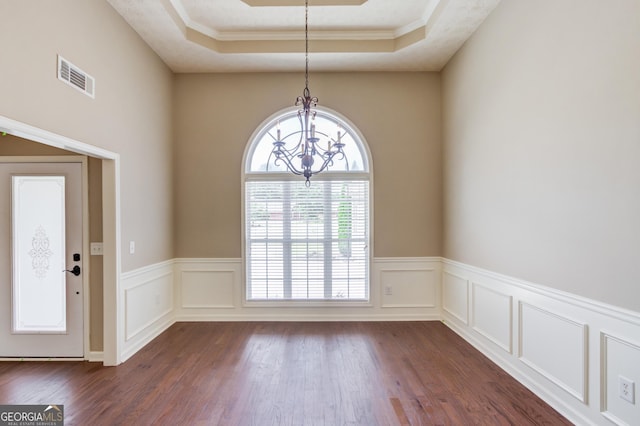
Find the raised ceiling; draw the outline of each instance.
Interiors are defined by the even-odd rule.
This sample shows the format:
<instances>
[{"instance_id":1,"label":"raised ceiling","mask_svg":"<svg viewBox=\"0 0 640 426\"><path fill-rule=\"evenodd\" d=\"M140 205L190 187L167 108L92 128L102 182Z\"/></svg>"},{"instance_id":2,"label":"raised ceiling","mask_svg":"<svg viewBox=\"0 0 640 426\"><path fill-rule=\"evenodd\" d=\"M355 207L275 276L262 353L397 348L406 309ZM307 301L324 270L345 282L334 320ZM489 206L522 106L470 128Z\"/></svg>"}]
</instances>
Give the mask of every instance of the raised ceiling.
<instances>
[{"instance_id":1,"label":"raised ceiling","mask_svg":"<svg viewBox=\"0 0 640 426\"><path fill-rule=\"evenodd\" d=\"M179 73L226 72L300 71L304 69L304 0L107 0L115 9L173 71ZM309 46L311 71L439 71L501 0L309 0Z\"/></svg>"}]
</instances>

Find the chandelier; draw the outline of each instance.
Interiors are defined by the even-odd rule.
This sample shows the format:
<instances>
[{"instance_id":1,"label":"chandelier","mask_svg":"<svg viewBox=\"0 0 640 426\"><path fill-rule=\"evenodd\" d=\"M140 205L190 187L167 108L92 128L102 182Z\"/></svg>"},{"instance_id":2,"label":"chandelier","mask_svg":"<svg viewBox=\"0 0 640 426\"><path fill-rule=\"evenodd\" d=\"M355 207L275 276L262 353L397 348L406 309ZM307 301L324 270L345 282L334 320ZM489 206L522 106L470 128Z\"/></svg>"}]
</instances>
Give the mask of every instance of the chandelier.
<instances>
[{"instance_id":1,"label":"chandelier","mask_svg":"<svg viewBox=\"0 0 640 426\"><path fill-rule=\"evenodd\" d=\"M339 128L337 132L337 139L329 139L325 148L318 143L321 139L317 137L314 121L316 114L315 108L318 103L318 98L311 96L309 88L309 60L308 37L308 0L305 0L305 85L302 96L297 97L295 106L301 107L298 111L298 116L301 128L298 139L291 148L287 148L286 143L282 137L279 126L277 130L276 139L273 143L274 164L278 165L282 162L292 174L305 176L306 180L305 185L310 187L310 178L314 175L323 171L332 165L335 157L339 155L336 159L342 159L346 157L343 151L342 135ZM293 135L285 135L286 139Z\"/></svg>"}]
</instances>

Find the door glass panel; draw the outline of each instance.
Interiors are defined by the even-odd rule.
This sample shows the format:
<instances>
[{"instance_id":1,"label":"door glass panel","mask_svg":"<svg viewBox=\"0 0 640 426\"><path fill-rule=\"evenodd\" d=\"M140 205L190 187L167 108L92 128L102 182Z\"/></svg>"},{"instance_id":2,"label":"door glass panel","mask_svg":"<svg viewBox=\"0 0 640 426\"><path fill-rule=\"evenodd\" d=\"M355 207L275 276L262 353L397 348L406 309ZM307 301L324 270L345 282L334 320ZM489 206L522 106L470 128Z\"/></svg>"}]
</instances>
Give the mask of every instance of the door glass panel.
<instances>
[{"instance_id":1,"label":"door glass panel","mask_svg":"<svg viewBox=\"0 0 640 426\"><path fill-rule=\"evenodd\" d=\"M13 280L12 284L13 304L13 332L30 334L41 333L64 333L66 329L66 289L65 260L65 176L12 176L12 240Z\"/></svg>"}]
</instances>

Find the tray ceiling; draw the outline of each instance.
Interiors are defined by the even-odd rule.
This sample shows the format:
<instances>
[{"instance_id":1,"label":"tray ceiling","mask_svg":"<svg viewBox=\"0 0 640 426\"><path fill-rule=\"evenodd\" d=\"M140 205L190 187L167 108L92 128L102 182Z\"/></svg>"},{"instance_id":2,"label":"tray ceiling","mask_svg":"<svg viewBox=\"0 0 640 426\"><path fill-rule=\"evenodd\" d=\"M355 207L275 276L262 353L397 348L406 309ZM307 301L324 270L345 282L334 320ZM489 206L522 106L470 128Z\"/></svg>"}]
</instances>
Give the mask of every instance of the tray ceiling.
<instances>
[{"instance_id":1,"label":"tray ceiling","mask_svg":"<svg viewBox=\"0 0 640 426\"><path fill-rule=\"evenodd\" d=\"M299 71L304 69L304 0L107 0L114 8L174 72L240 72ZM311 71L439 71L490 13L500 0L310 0L309 15L309 53Z\"/></svg>"}]
</instances>

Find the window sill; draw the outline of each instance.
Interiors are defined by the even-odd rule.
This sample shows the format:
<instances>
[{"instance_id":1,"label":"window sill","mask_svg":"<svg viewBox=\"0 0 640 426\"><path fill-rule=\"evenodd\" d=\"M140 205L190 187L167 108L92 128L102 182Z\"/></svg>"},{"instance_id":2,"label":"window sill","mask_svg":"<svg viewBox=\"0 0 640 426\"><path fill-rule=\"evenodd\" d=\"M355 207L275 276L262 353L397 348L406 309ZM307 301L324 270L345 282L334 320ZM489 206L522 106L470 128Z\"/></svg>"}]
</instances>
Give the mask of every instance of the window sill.
<instances>
[{"instance_id":1,"label":"window sill","mask_svg":"<svg viewBox=\"0 0 640 426\"><path fill-rule=\"evenodd\" d=\"M371 300L363 300L359 301L353 300L347 300L343 301L337 300L312 300L308 301L300 300L254 300L248 301L244 300L243 307L250 308L327 308L364 308L373 307Z\"/></svg>"}]
</instances>

